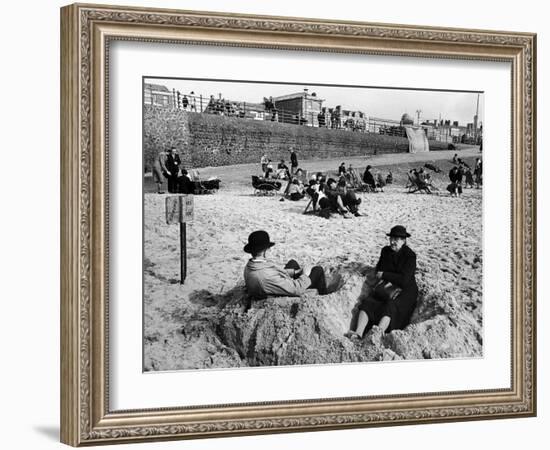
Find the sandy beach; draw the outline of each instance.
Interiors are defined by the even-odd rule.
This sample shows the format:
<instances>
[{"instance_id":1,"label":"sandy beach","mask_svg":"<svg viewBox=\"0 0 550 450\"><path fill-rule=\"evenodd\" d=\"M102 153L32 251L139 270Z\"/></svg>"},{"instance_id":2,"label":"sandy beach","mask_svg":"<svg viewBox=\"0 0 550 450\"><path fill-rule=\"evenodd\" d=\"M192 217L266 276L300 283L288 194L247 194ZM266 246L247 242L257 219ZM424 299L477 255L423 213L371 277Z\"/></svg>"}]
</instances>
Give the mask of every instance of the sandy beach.
<instances>
[{"instance_id":1,"label":"sandy beach","mask_svg":"<svg viewBox=\"0 0 550 450\"><path fill-rule=\"evenodd\" d=\"M465 354L449 352L447 357L482 356L482 189L465 189L461 198L451 198L445 190L453 151L422 154L382 155L369 158L351 158L345 161L359 168L369 164L384 173L392 169L395 181L381 193L372 194L360 193L362 217L347 219L335 216L329 219L303 214L307 201L280 201L280 196L255 196L249 178L259 170L250 165L200 169L202 177L217 175L222 179L222 187L216 194L195 196L195 219L187 226L188 249L188 273L185 285L179 284L179 226L166 224L164 212L165 195L146 193L144 197L144 370L167 370L248 365L236 353L218 342L213 328L200 328L221 301L243 286L243 269L250 256L242 251L249 233L258 229L266 229L276 244L269 253L270 259L282 266L291 257L307 268L319 264L332 274L338 273L343 277L344 287L332 295L337 302L347 296L356 296L356 286L362 275L376 264L381 248L387 244L386 232L396 224L405 225L411 234L408 244L417 254L417 280L420 291L419 307L426 317L429 299L435 295L439 303L452 304L469 323L468 333L474 333L478 346ZM439 190L432 195L405 193L405 175L409 167L419 167L429 160L442 169L442 174L433 174ZM335 170L341 161L303 161L301 166L308 170ZM470 163L480 154L476 148L459 151L459 156ZM347 325L343 322L333 332L344 334ZM188 331L190 323L199 328ZM358 299L348 298L351 305Z\"/></svg>"}]
</instances>

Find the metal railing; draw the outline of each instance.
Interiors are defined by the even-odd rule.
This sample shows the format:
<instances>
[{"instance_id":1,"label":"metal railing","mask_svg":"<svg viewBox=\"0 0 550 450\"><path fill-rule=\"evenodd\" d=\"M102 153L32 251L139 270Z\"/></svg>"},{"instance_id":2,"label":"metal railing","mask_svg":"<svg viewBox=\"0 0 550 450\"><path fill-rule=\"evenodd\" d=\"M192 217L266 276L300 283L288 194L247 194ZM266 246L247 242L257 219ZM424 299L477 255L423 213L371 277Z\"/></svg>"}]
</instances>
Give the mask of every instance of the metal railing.
<instances>
[{"instance_id":1,"label":"metal railing","mask_svg":"<svg viewBox=\"0 0 550 450\"><path fill-rule=\"evenodd\" d=\"M175 90L170 91L157 91L146 88L145 104L174 108L190 112L218 115L237 118L281 123L322 128L393 136L406 137L405 129L398 120L370 117L364 115L360 116L358 112L349 112L335 108L324 108L324 111L309 111L302 113L278 108L262 103L238 102L224 99L219 93L217 98L213 95L206 96L192 92L187 95ZM461 142L461 137L451 134L450 129L444 127L436 129L425 128L428 139L451 143Z\"/></svg>"}]
</instances>

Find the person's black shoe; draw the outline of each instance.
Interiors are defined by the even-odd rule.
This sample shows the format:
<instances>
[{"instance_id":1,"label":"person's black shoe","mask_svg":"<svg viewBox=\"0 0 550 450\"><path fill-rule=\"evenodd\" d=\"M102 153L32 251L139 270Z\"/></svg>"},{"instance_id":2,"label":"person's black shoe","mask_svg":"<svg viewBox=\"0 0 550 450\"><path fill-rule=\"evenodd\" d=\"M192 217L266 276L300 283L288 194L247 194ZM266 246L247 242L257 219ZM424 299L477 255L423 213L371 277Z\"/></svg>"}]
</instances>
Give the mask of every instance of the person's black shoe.
<instances>
[{"instance_id":1,"label":"person's black shoe","mask_svg":"<svg viewBox=\"0 0 550 450\"><path fill-rule=\"evenodd\" d=\"M358 212L355 212L354 215L356 217L360 217L363 215Z\"/></svg>"},{"instance_id":2,"label":"person's black shoe","mask_svg":"<svg viewBox=\"0 0 550 450\"><path fill-rule=\"evenodd\" d=\"M325 218L325 219L329 219L330 217L330 209L328 208L324 208L320 210L318 214L320 215L318 216Z\"/></svg>"}]
</instances>

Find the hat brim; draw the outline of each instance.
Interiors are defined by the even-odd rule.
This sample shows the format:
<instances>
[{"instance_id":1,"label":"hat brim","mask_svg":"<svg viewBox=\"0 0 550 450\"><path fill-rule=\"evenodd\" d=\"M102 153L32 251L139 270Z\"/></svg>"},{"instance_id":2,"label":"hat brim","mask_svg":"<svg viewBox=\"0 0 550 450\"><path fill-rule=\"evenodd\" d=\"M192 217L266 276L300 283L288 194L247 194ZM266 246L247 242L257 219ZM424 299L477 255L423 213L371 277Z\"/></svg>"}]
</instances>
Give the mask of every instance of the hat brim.
<instances>
[{"instance_id":1,"label":"hat brim","mask_svg":"<svg viewBox=\"0 0 550 450\"><path fill-rule=\"evenodd\" d=\"M388 233L385 235L389 237L393 237L404 238L410 237L412 236L408 233L407 233L404 235L400 235Z\"/></svg>"},{"instance_id":2,"label":"hat brim","mask_svg":"<svg viewBox=\"0 0 550 450\"><path fill-rule=\"evenodd\" d=\"M275 243L271 242L266 245L268 246L251 246L250 244L246 244L243 249L245 253L252 253L256 251L260 251L266 249L267 249L275 245Z\"/></svg>"}]
</instances>

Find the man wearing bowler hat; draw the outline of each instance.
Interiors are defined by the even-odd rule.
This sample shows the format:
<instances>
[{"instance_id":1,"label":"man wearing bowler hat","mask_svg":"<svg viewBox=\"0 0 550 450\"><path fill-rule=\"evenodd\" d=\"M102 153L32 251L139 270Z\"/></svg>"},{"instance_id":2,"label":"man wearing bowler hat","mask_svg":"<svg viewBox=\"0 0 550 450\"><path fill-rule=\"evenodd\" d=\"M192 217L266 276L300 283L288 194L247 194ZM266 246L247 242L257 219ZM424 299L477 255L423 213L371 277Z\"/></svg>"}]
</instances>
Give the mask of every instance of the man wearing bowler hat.
<instances>
[{"instance_id":1,"label":"man wearing bowler hat","mask_svg":"<svg viewBox=\"0 0 550 450\"><path fill-rule=\"evenodd\" d=\"M278 268L272 263L266 260L266 251L274 245L270 240L269 234L265 231L259 230L249 234L248 242L244 247L244 251L252 255L244 270L244 278L248 294L257 299L264 299L269 296L300 296L308 289L313 288L318 290L319 294L323 295L327 294L326 278L323 268L319 266L314 266L308 277L295 260L290 260L283 269Z\"/></svg>"}]
</instances>

